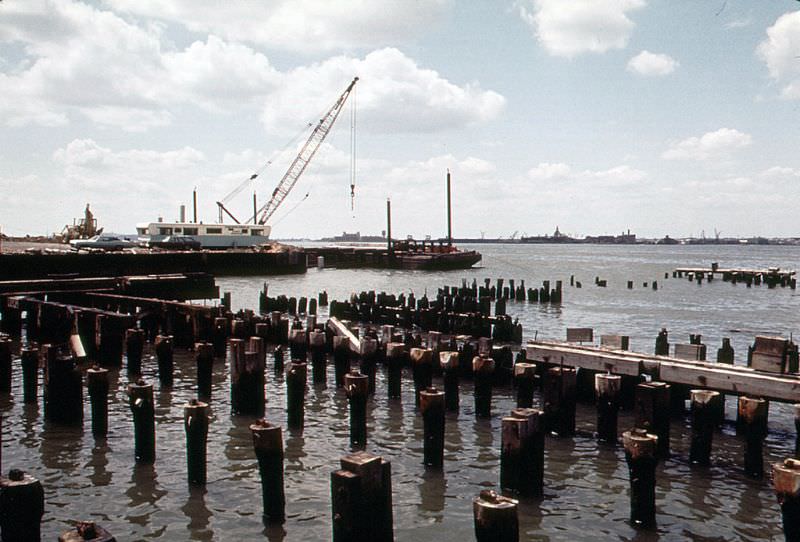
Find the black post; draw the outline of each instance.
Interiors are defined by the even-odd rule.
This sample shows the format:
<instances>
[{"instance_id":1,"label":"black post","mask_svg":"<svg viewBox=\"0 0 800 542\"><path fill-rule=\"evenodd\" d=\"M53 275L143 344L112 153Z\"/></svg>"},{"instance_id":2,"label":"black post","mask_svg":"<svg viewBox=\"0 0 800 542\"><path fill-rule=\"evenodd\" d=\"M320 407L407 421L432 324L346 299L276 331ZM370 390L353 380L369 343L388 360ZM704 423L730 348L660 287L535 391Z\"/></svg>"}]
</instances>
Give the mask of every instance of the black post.
<instances>
[{"instance_id":1,"label":"black post","mask_svg":"<svg viewBox=\"0 0 800 542\"><path fill-rule=\"evenodd\" d=\"M406 357L405 344L397 342L389 342L386 347L387 384L388 397L394 399L402 397L401 396L402 368Z\"/></svg>"},{"instance_id":2,"label":"black post","mask_svg":"<svg viewBox=\"0 0 800 542\"><path fill-rule=\"evenodd\" d=\"M34 347L22 348L21 355L21 361L23 380L23 389L24 403L29 404L37 404L38 386L39 350Z\"/></svg>"},{"instance_id":3,"label":"black post","mask_svg":"<svg viewBox=\"0 0 800 542\"><path fill-rule=\"evenodd\" d=\"M40 541L41 519L44 513L44 493L42 485L38 480L18 469L11 469L7 478L0 478L0 538L4 541Z\"/></svg>"},{"instance_id":4,"label":"black post","mask_svg":"<svg viewBox=\"0 0 800 542\"><path fill-rule=\"evenodd\" d=\"M445 398L445 408L449 411L458 411L459 407L459 353L455 351L440 352L440 364L443 371L444 390Z\"/></svg>"},{"instance_id":5,"label":"black post","mask_svg":"<svg viewBox=\"0 0 800 542\"><path fill-rule=\"evenodd\" d=\"M648 433L642 429L634 429L623 433L623 443L630 476L630 520L636 527L651 528L655 526L655 471L657 462L656 449L658 437Z\"/></svg>"},{"instance_id":6,"label":"black post","mask_svg":"<svg viewBox=\"0 0 800 542\"><path fill-rule=\"evenodd\" d=\"M746 444L745 448L744 467L746 474L754 478L762 478L764 473L763 462L763 442L767 434L768 403L765 399L740 396L738 403L738 414L743 426Z\"/></svg>"},{"instance_id":7,"label":"black post","mask_svg":"<svg viewBox=\"0 0 800 542\"><path fill-rule=\"evenodd\" d=\"M445 410L444 405L445 393L432 386L420 392L420 410L422 414L424 423L424 464L428 467L439 468L443 467L443 459L445 424Z\"/></svg>"},{"instance_id":8,"label":"black post","mask_svg":"<svg viewBox=\"0 0 800 542\"><path fill-rule=\"evenodd\" d=\"M155 459L155 426L154 413L153 386L140 379L135 383L128 385L129 404L132 411L134 425L135 453L135 460L140 463L153 463Z\"/></svg>"},{"instance_id":9,"label":"black post","mask_svg":"<svg viewBox=\"0 0 800 542\"><path fill-rule=\"evenodd\" d=\"M518 501L498 494L492 490L482 490L479 495L473 502L473 512L476 542L517 542L519 538L519 530L517 510Z\"/></svg>"},{"instance_id":10,"label":"black post","mask_svg":"<svg viewBox=\"0 0 800 542\"><path fill-rule=\"evenodd\" d=\"M210 401L212 392L212 379L214 352L214 348L212 343L203 342L205 343L196 343L195 348L196 354L197 376L197 396L199 400Z\"/></svg>"},{"instance_id":11,"label":"black post","mask_svg":"<svg viewBox=\"0 0 800 542\"><path fill-rule=\"evenodd\" d=\"M304 426L304 408L305 392L307 380L307 364L304 362L292 362L287 369L286 381L287 405L287 427L290 429L297 429L302 430Z\"/></svg>"},{"instance_id":12,"label":"black post","mask_svg":"<svg viewBox=\"0 0 800 542\"><path fill-rule=\"evenodd\" d=\"M713 408L713 401L719 392L707 390L691 390L691 401L692 435L690 450L690 463L702 466L709 466L715 418Z\"/></svg>"},{"instance_id":13,"label":"black post","mask_svg":"<svg viewBox=\"0 0 800 542\"><path fill-rule=\"evenodd\" d=\"M773 484L781 510L784 534L786 542L795 542L800 540L800 460L790 458L781 463L776 463L772 465Z\"/></svg>"},{"instance_id":14,"label":"black post","mask_svg":"<svg viewBox=\"0 0 800 542\"><path fill-rule=\"evenodd\" d=\"M345 390L349 401L350 409L350 442L353 447L366 447L367 437L366 412L366 405L368 393L368 377L355 370L344 376L345 384Z\"/></svg>"},{"instance_id":15,"label":"black post","mask_svg":"<svg viewBox=\"0 0 800 542\"><path fill-rule=\"evenodd\" d=\"M208 404L194 399L184 406L184 426L186 435L187 467L189 484L200 485L205 485L207 476L207 438L209 421L208 410Z\"/></svg>"},{"instance_id":16,"label":"black post","mask_svg":"<svg viewBox=\"0 0 800 542\"><path fill-rule=\"evenodd\" d=\"M88 389L91 403L92 423L92 434L96 437L106 437L108 430L108 399L109 387L108 370L96 365L87 371Z\"/></svg>"},{"instance_id":17,"label":"black post","mask_svg":"<svg viewBox=\"0 0 800 542\"><path fill-rule=\"evenodd\" d=\"M597 396L597 427L598 439L602 442L616 444L617 438L617 423L619 407L619 395L621 387L621 377L618 375L604 374L595 374L595 388Z\"/></svg>"},{"instance_id":18,"label":"black post","mask_svg":"<svg viewBox=\"0 0 800 542\"><path fill-rule=\"evenodd\" d=\"M491 417L492 388L492 382L494 378L495 363L492 358L480 356L475 356L473 360L474 388L475 410L476 417Z\"/></svg>"},{"instance_id":19,"label":"black post","mask_svg":"<svg viewBox=\"0 0 800 542\"><path fill-rule=\"evenodd\" d=\"M263 518L264 523L283 523L285 516L285 504L283 462L284 454L281 428L261 419L250 426L262 484Z\"/></svg>"},{"instance_id":20,"label":"black post","mask_svg":"<svg viewBox=\"0 0 800 542\"><path fill-rule=\"evenodd\" d=\"M533 397L535 384L536 370L536 364L521 362L514 365L514 380L517 387L517 408L531 408L533 405Z\"/></svg>"}]
</instances>

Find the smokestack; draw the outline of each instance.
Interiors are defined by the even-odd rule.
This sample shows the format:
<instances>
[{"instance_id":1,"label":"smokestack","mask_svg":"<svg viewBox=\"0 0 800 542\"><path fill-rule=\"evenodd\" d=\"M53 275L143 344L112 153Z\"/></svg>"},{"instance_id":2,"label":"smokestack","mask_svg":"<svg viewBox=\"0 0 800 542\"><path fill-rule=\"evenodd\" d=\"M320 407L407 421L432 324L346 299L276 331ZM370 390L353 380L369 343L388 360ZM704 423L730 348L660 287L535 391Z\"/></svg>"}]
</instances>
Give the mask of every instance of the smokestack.
<instances>
[{"instance_id":1,"label":"smokestack","mask_svg":"<svg viewBox=\"0 0 800 542\"><path fill-rule=\"evenodd\" d=\"M197 192L195 188L193 191L193 221L195 224L198 222L197 215Z\"/></svg>"},{"instance_id":2,"label":"smokestack","mask_svg":"<svg viewBox=\"0 0 800 542\"><path fill-rule=\"evenodd\" d=\"M257 226L257 195L255 191L253 193L253 224Z\"/></svg>"},{"instance_id":3,"label":"smokestack","mask_svg":"<svg viewBox=\"0 0 800 542\"><path fill-rule=\"evenodd\" d=\"M387 198L387 250L390 257L392 254L392 247L391 226L391 204L390 199Z\"/></svg>"},{"instance_id":4,"label":"smokestack","mask_svg":"<svg viewBox=\"0 0 800 542\"><path fill-rule=\"evenodd\" d=\"M179 222L181 223L185 223L186 213L186 206L184 205L180 205L179 212Z\"/></svg>"},{"instance_id":5,"label":"smokestack","mask_svg":"<svg viewBox=\"0 0 800 542\"><path fill-rule=\"evenodd\" d=\"M447 170L447 232L448 246L452 246L452 226L451 203L451 178L449 168Z\"/></svg>"}]
</instances>

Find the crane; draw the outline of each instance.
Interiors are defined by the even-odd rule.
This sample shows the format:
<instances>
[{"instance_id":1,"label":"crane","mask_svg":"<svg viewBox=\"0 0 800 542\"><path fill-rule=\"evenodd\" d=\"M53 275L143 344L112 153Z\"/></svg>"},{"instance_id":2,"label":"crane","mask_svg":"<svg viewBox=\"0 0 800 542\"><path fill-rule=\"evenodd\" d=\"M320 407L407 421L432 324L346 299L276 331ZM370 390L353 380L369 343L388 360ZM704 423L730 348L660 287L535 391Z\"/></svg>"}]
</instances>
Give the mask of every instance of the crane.
<instances>
[{"instance_id":1,"label":"crane","mask_svg":"<svg viewBox=\"0 0 800 542\"><path fill-rule=\"evenodd\" d=\"M288 195L327 136L340 113L359 78L355 77L333 105L315 127L273 192L269 201L254 213L253 220L257 219L258 225L264 225L272 216ZM351 193L353 188L351 180Z\"/></svg>"}]
</instances>

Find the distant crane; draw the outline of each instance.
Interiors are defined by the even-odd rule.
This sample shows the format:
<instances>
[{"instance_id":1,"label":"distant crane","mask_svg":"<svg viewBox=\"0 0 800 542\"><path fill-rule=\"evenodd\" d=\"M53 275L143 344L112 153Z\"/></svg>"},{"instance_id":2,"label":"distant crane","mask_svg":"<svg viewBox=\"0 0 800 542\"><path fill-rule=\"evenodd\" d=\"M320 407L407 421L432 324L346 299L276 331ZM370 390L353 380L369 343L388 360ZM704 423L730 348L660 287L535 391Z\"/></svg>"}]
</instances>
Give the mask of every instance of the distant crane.
<instances>
[{"instance_id":1,"label":"distant crane","mask_svg":"<svg viewBox=\"0 0 800 542\"><path fill-rule=\"evenodd\" d=\"M508 238L509 240L513 240L516 239L517 235L518 235L519 231L514 231Z\"/></svg>"},{"instance_id":2,"label":"distant crane","mask_svg":"<svg viewBox=\"0 0 800 542\"><path fill-rule=\"evenodd\" d=\"M340 113L359 78L355 77L316 126L293 161L273 192L269 201L255 212L253 219L260 225L264 225L272 216L291 191L315 154L327 136ZM351 196L354 192L354 184L351 179Z\"/></svg>"}]
</instances>

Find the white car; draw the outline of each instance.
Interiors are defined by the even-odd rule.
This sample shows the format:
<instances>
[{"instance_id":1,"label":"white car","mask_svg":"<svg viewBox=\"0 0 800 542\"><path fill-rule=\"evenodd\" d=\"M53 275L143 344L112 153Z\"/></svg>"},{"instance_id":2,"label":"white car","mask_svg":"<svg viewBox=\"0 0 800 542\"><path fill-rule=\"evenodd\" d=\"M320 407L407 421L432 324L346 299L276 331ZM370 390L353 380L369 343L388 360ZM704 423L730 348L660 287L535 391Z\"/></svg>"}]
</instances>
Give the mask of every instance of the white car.
<instances>
[{"instance_id":1,"label":"white car","mask_svg":"<svg viewBox=\"0 0 800 542\"><path fill-rule=\"evenodd\" d=\"M87 249L120 250L126 248L137 247L137 242L133 241L122 236L107 234L100 234L87 239L70 240L70 245L74 250Z\"/></svg>"}]
</instances>

